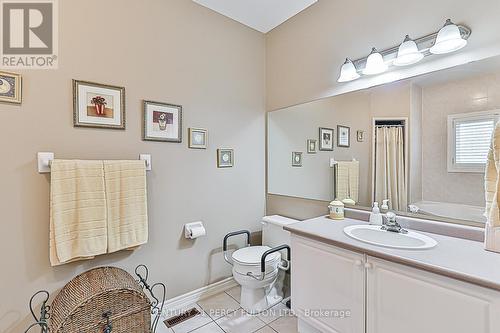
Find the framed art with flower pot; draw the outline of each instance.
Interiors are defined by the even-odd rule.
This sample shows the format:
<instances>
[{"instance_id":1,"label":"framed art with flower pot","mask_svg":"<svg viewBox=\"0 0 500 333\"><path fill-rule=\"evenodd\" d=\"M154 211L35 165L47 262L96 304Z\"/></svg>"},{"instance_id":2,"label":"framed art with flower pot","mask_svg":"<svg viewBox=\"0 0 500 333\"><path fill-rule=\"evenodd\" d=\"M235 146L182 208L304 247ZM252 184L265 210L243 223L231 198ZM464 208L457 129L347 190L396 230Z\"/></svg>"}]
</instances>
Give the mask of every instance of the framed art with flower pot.
<instances>
[{"instance_id":1,"label":"framed art with flower pot","mask_svg":"<svg viewBox=\"0 0 500 333\"><path fill-rule=\"evenodd\" d=\"M149 101L143 101L143 109L144 115L143 122L143 140L150 141L174 142L178 143L182 142L182 106L178 105L159 102Z\"/></svg>"},{"instance_id":2,"label":"framed art with flower pot","mask_svg":"<svg viewBox=\"0 0 500 333\"><path fill-rule=\"evenodd\" d=\"M17 104L21 104L22 96L22 78L20 74L11 73L7 72L0 71L0 102L10 103Z\"/></svg>"},{"instance_id":3,"label":"framed art with flower pot","mask_svg":"<svg viewBox=\"0 0 500 333\"><path fill-rule=\"evenodd\" d=\"M125 88L121 87L77 80L73 80L74 117L74 126L79 127L107 128L112 129L125 129Z\"/></svg>"}]
</instances>

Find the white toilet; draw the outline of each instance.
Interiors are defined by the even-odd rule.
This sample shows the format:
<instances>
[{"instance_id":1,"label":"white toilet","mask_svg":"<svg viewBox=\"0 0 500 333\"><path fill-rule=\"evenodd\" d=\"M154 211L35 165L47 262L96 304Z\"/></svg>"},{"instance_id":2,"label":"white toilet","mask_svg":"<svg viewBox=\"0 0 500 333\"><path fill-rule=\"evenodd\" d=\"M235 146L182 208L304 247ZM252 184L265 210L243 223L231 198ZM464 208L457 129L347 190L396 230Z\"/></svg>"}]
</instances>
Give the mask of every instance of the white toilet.
<instances>
[{"instance_id":1,"label":"white toilet","mask_svg":"<svg viewBox=\"0 0 500 333\"><path fill-rule=\"evenodd\" d=\"M224 243L223 248L226 261L233 266L233 277L241 286L241 305L244 310L251 314L256 314L266 310L279 302L283 299L283 291L284 271L289 269L289 263L288 259L289 255L290 233L282 228L285 226L299 221L287 218L277 215L264 217L262 223L263 227L262 234L262 246L249 246L249 241L250 233L246 230L230 233L224 239ZM232 253L231 258L228 258L227 240L231 237L239 235L246 235L247 247L242 248ZM265 270L263 275L262 268L262 257L267 252L264 262Z\"/></svg>"}]
</instances>

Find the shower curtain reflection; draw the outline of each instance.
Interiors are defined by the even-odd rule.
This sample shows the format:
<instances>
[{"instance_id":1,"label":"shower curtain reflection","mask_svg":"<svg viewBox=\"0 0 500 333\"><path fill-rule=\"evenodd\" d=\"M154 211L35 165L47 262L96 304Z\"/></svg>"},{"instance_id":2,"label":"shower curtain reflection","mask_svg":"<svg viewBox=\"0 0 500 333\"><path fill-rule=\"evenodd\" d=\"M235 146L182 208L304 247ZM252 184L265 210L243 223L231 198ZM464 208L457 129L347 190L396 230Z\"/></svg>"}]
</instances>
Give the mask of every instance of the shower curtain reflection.
<instances>
[{"instance_id":1,"label":"shower curtain reflection","mask_svg":"<svg viewBox=\"0 0 500 333\"><path fill-rule=\"evenodd\" d=\"M404 138L403 126L392 126L375 126L375 190L374 188L375 201L381 202L385 199L389 199L389 208L393 210L402 211L406 211L407 203L407 193Z\"/></svg>"}]
</instances>

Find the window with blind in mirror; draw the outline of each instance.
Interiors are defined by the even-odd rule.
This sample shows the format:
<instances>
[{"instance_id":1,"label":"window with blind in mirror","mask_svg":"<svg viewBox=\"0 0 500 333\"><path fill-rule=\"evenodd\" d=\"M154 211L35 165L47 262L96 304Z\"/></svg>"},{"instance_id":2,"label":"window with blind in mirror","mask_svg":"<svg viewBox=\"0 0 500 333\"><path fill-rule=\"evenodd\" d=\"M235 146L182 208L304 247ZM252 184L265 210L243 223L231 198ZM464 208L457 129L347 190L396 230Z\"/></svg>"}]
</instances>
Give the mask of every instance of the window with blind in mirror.
<instances>
[{"instance_id":1,"label":"window with blind in mirror","mask_svg":"<svg viewBox=\"0 0 500 333\"><path fill-rule=\"evenodd\" d=\"M500 110L491 110L493 111L474 112L463 114L448 115L448 147L447 151L448 159L448 172L464 172L483 173L486 165L487 157L492 135L495 125L500 118Z\"/></svg>"}]
</instances>

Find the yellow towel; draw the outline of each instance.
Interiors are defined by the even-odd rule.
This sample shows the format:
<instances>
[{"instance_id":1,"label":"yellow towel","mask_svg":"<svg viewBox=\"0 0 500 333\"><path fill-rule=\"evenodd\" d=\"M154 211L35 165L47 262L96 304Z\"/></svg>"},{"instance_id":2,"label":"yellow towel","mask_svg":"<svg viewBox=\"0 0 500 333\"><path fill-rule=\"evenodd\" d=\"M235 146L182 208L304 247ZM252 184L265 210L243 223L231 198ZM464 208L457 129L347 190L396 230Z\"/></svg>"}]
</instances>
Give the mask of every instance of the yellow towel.
<instances>
[{"instance_id":1,"label":"yellow towel","mask_svg":"<svg viewBox=\"0 0 500 333\"><path fill-rule=\"evenodd\" d=\"M487 222L485 230L485 249L491 251L500 252L500 171L500 122L496 124L496 125L493 133L486 166L485 175L485 189L486 209L485 214L487 218Z\"/></svg>"},{"instance_id":2,"label":"yellow towel","mask_svg":"<svg viewBox=\"0 0 500 333\"><path fill-rule=\"evenodd\" d=\"M146 243L148 239L147 193L146 188L146 171L144 161L139 160L135 161L104 161L104 170L107 212L108 248L108 253L114 252L125 249L132 250L141 245Z\"/></svg>"},{"instance_id":3,"label":"yellow towel","mask_svg":"<svg viewBox=\"0 0 500 333\"><path fill-rule=\"evenodd\" d=\"M349 198L358 203L359 191L359 161L338 161L335 167L334 187L335 189L335 199L341 200Z\"/></svg>"},{"instance_id":4,"label":"yellow towel","mask_svg":"<svg viewBox=\"0 0 500 333\"><path fill-rule=\"evenodd\" d=\"M50 265L55 266L77 260L90 259L97 255L106 253L107 247L107 233L106 210L103 166L102 161L54 160L51 165L50 221Z\"/></svg>"}]
</instances>

